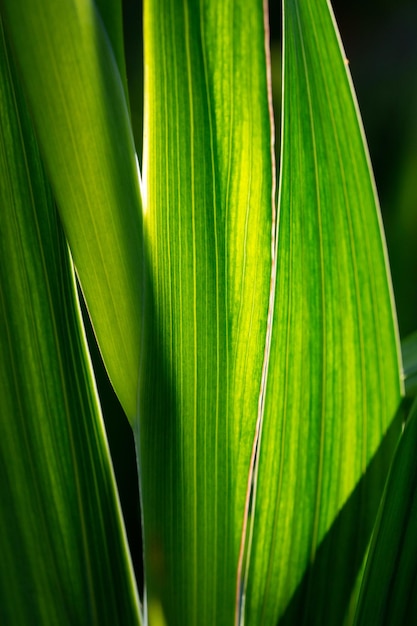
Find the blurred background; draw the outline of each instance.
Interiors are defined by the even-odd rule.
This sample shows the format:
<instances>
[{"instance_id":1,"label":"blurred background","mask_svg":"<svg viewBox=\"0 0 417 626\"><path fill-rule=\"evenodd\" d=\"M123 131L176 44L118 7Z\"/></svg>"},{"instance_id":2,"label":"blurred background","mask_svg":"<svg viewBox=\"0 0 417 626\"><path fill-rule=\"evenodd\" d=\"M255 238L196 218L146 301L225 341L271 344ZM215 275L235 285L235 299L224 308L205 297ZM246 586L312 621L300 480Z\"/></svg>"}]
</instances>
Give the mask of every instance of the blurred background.
<instances>
[{"instance_id":1,"label":"blurred background","mask_svg":"<svg viewBox=\"0 0 417 626\"><path fill-rule=\"evenodd\" d=\"M417 329L417 0L336 0L333 6L355 86L367 138L382 210L391 267L401 338ZM131 430L109 383L90 330L89 335L94 366L123 510L134 563L141 590L142 576L139 497L132 499L132 492L138 493L135 453ZM137 35L141 28L142 5L136 0L123 0L128 80L131 93L131 108L138 153L142 151L142 42ZM279 121L281 64L281 2L270 0L271 48L274 104L276 116Z\"/></svg>"}]
</instances>

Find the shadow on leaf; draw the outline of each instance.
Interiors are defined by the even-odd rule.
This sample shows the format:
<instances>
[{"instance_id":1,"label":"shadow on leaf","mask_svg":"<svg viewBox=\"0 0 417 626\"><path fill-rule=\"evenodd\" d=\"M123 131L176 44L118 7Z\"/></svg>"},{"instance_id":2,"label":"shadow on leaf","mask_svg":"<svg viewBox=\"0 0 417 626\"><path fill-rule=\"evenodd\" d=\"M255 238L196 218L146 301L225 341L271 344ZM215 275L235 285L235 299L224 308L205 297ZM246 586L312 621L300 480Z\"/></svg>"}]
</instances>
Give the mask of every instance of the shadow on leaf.
<instances>
[{"instance_id":1,"label":"shadow on leaf","mask_svg":"<svg viewBox=\"0 0 417 626\"><path fill-rule=\"evenodd\" d=\"M279 626L301 625L340 626L344 621L355 584L369 544L384 486L395 448L398 441L404 416L404 401L400 406L394 419L365 473L319 546L314 561L308 568L283 615L278 622Z\"/></svg>"}]
</instances>

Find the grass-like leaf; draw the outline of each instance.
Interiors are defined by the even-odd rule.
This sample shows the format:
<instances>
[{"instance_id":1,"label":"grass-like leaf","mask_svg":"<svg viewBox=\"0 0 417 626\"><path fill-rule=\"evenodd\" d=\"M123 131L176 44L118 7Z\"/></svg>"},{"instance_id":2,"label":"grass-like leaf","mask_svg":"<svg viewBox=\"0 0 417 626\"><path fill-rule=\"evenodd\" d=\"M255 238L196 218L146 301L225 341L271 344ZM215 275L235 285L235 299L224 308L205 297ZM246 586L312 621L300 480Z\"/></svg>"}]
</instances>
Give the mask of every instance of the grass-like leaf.
<instances>
[{"instance_id":1,"label":"grass-like leaf","mask_svg":"<svg viewBox=\"0 0 417 626\"><path fill-rule=\"evenodd\" d=\"M392 422L400 401L400 374L396 325L379 210L360 119L345 58L329 3L324 0L285 0L284 7L282 148L278 230L276 246L277 279L270 360L253 511L254 520L246 603L246 624L275 624L287 608L287 624L340 624L373 524L364 522L375 507L385 478L382 471L373 490L366 490L353 507L346 507ZM330 537L338 515L349 516L345 534L340 534L336 549L318 554L323 540ZM316 605L315 588L329 588L321 605ZM359 519L364 521L355 534L350 532ZM338 583L333 587L336 571Z\"/></svg>"},{"instance_id":2,"label":"grass-like leaf","mask_svg":"<svg viewBox=\"0 0 417 626\"><path fill-rule=\"evenodd\" d=\"M272 164L262 3L254 1L200 3L194 0L180 2L147 0L144 13L145 85L144 205L152 281L155 324L141 388L149 390L142 398L137 429L145 540L145 565L150 612L163 610L168 624L226 624L234 622L237 568L245 510L249 470L258 412L271 274Z\"/></svg>"},{"instance_id":3,"label":"grass-like leaf","mask_svg":"<svg viewBox=\"0 0 417 626\"><path fill-rule=\"evenodd\" d=\"M44 0L41 8L13 0L0 0L0 5L45 164L105 364L135 433L142 501L147 608L150 623L221 625L245 620L245 624L341 624L369 539L399 424L395 419L401 390L397 329L379 208L356 101L330 5L327 0L284 0L283 105L278 221L274 213L275 182L264 5L258 0L146 0L144 11L145 63L145 112L143 208L127 101L120 0ZM16 623L138 623L139 612L108 455L75 301L72 268L18 88L14 89L6 53L1 58L2 204L7 210L1 226L0 303L2 353L0 362L1 470L6 489L0 519L7 531L0 541L11 580L2 575L0 615L10 621L21 588L30 598L15 616ZM377 543L366 580L376 590L372 567L381 557ZM316 592L338 576L328 596ZM372 594L360 607L360 619L372 605ZM397 566L387 562L384 585ZM403 588L411 589L406 561ZM21 579L16 572L16 562L23 562ZM29 492L15 490L13 480Z\"/></svg>"},{"instance_id":4,"label":"grass-like leaf","mask_svg":"<svg viewBox=\"0 0 417 626\"><path fill-rule=\"evenodd\" d=\"M49 176L101 351L112 383L131 422L136 414L139 357L142 340L141 316L143 284L142 229L140 194L133 139L124 89L116 61L121 65L120 31L109 17L121 11L114 3L102 1L101 6L107 8L106 19L112 28L109 38L94 1L47 0L39 7L9 0L1 0L2 13L8 28ZM116 58L109 41L117 45Z\"/></svg>"},{"instance_id":5,"label":"grass-like leaf","mask_svg":"<svg viewBox=\"0 0 417 626\"><path fill-rule=\"evenodd\" d=\"M23 98L13 76L0 21L0 240L0 502L0 620L1 624L52 626L59 624L136 625L140 623L139 605L108 448L76 302L74 274L50 190L45 178Z\"/></svg>"},{"instance_id":6,"label":"grass-like leaf","mask_svg":"<svg viewBox=\"0 0 417 626\"><path fill-rule=\"evenodd\" d=\"M417 541L415 529L417 522L417 472L416 457L417 435L417 402L415 399L403 433L397 448L386 486L376 529L372 538L372 542L362 585L355 624L359 626L388 626L392 624L410 624L414 622L417 614Z\"/></svg>"}]
</instances>

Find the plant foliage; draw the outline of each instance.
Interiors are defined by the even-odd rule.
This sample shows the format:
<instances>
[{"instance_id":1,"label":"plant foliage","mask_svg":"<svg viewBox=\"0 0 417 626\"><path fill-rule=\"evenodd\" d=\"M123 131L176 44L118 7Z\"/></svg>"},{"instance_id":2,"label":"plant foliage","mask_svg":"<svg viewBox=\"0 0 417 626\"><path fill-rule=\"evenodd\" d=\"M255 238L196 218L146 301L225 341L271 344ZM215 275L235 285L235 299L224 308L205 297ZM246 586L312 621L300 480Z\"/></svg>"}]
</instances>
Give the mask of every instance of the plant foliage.
<instances>
[{"instance_id":1,"label":"plant foliage","mask_svg":"<svg viewBox=\"0 0 417 626\"><path fill-rule=\"evenodd\" d=\"M278 195L276 185L267 8L260 0L147 0L144 4L144 137L141 174L135 152L126 77L120 0L43 0L42 9L14 0L0 0L0 15L5 26L0 59L1 186L0 313L0 467L2 488L0 545L5 565L0 574L0 616L5 624L206 624L340 624L354 613L364 568L365 574L356 617L358 624L385 624L386 604L378 601L379 585L391 591L393 617L410 621L417 611L412 601L414 565L401 549L416 553L411 530L414 490L406 484L412 473L413 417L396 451L368 558L368 548L386 478L400 432L401 369L394 303L380 212L363 130L347 63L330 4L325 0L283 0L283 96ZM78 303L74 269L79 281L107 371L132 427L137 451L146 585L142 617ZM410 396L416 358L411 346L406 373ZM402 582L400 591L391 588L395 576Z\"/></svg>"}]
</instances>

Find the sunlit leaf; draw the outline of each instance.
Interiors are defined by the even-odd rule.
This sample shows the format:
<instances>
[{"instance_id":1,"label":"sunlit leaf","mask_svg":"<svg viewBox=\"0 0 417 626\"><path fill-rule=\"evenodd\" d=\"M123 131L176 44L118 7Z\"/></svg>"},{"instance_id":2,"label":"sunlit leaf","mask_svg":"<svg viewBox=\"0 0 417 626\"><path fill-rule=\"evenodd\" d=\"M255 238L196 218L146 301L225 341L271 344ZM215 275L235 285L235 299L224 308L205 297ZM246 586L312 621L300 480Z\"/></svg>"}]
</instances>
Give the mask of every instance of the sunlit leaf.
<instances>
[{"instance_id":1,"label":"sunlit leaf","mask_svg":"<svg viewBox=\"0 0 417 626\"><path fill-rule=\"evenodd\" d=\"M396 413L400 398L400 373L395 316L378 204L349 71L329 4L324 0L288 0L284 2L283 51L283 110L278 232L275 250L277 267L276 291L271 350L253 515L254 521L246 599L246 624L275 624L286 612L284 623L305 624L342 624L344 611L365 552L382 487L396 435L389 436L388 454L385 448L387 432ZM365 473L373 457L381 469L372 479ZM378 463L382 449L385 463Z\"/></svg>"},{"instance_id":2,"label":"sunlit leaf","mask_svg":"<svg viewBox=\"0 0 417 626\"><path fill-rule=\"evenodd\" d=\"M124 90L114 55L100 15L94 1L46 0L40 7L12 0L2 0L1 6L21 74L43 155L99 344L111 380L130 421L135 416L138 390L139 355L142 339L141 317L143 284L142 227L139 185L133 140ZM103 0L99 5L117 13L117 5ZM114 25L113 40L118 42L119 31ZM118 48L116 52L119 65L121 52Z\"/></svg>"},{"instance_id":3,"label":"sunlit leaf","mask_svg":"<svg viewBox=\"0 0 417 626\"><path fill-rule=\"evenodd\" d=\"M272 174L270 124L267 96L262 3L247 0L205 3L189 0L179 3L167 1L146 1L144 14L145 86L144 205L153 289L154 330L144 367L143 390L136 433L139 455L145 539L145 564L149 605L156 614L164 613L167 624L230 624L234 622L237 572L251 458L257 420L267 322L271 266Z\"/></svg>"},{"instance_id":4,"label":"sunlit leaf","mask_svg":"<svg viewBox=\"0 0 417 626\"><path fill-rule=\"evenodd\" d=\"M109 624L137 625L141 622L136 588L116 490L112 467L76 302L74 274L49 187L45 179L24 102L10 65L0 21L0 343L0 554L0 623L6 625Z\"/></svg>"}]
</instances>

